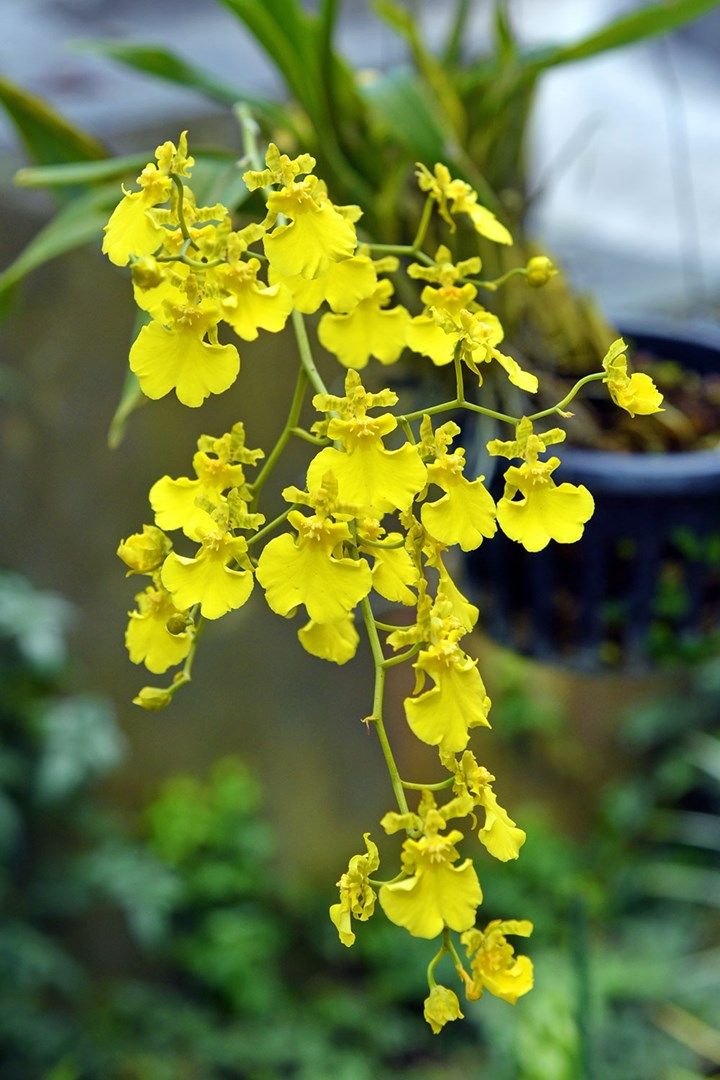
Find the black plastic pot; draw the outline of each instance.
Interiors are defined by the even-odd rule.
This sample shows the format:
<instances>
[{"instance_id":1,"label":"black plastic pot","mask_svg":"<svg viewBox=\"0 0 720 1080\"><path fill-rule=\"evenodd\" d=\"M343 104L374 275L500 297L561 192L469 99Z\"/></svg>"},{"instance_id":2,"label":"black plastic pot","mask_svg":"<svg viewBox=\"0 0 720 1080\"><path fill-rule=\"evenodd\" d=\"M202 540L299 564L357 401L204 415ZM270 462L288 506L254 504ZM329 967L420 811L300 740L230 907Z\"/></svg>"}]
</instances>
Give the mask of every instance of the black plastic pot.
<instances>
[{"instance_id":1,"label":"black plastic pot","mask_svg":"<svg viewBox=\"0 0 720 1080\"><path fill-rule=\"evenodd\" d=\"M500 534L469 557L466 564L468 592L480 607L483 626L494 639L524 654L591 669L607 666L638 667L717 645L720 640L720 451L638 454L577 449L563 446L557 451L563 462L556 479L586 485L595 497L596 509L581 541L573 545L550 544L544 551L533 555ZM720 330L697 330L656 323L651 326L634 325L625 329L625 338L658 358L671 358L700 373L720 372Z\"/></svg>"}]
</instances>

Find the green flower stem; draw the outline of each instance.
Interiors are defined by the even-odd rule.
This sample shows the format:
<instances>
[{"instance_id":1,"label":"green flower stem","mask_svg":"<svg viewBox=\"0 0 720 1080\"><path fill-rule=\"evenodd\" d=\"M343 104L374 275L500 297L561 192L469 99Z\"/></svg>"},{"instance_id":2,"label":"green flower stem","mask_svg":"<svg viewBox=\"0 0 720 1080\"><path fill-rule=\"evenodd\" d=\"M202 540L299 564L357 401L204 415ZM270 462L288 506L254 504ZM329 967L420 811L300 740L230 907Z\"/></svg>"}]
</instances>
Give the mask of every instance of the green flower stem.
<instances>
[{"instance_id":1,"label":"green flower stem","mask_svg":"<svg viewBox=\"0 0 720 1080\"><path fill-rule=\"evenodd\" d=\"M433 206L433 200L432 196L428 196L425 202L416 234L412 245L411 245L413 252L421 252L424 243L431 218Z\"/></svg>"},{"instance_id":2,"label":"green flower stem","mask_svg":"<svg viewBox=\"0 0 720 1080\"><path fill-rule=\"evenodd\" d=\"M296 310L292 311L292 321L300 355L302 365L310 382L318 393L327 394L327 389L318 371L313 358L305 324L302 314ZM295 420L292 426L297 425Z\"/></svg>"},{"instance_id":3,"label":"green flower stem","mask_svg":"<svg viewBox=\"0 0 720 1080\"><path fill-rule=\"evenodd\" d=\"M263 539L285 521L292 510L296 508L295 505L288 507L288 508L260 530L248 540L248 548L262 539Z\"/></svg>"},{"instance_id":4,"label":"green flower stem","mask_svg":"<svg viewBox=\"0 0 720 1080\"><path fill-rule=\"evenodd\" d=\"M181 263L195 269L204 270L216 267L225 264L226 260L221 258L206 262L195 260L184 254L176 256L157 256L156 261L160 263Z\"/></svg>"},{"instance_id":5,"label":"green flower stem","mask_svg":"<svg viewBox=\"0 0 720 1080\"><path fill-rule=\"evenodd\" d=\"M456 350L453 360L456 385L456 396L459 404L464 404L465 400L464 379L462 367L462 362Z\"/></svg>"},{"instance_id":6,"label":"green flower stem","mask_svg":"<svg viewBox=\"0 0 720 1080\"><path fill-rule=\"evenodd\" d=\"M308 385L308 376L304 365L299 368L289 413L284 427L255 482L251 485L253 493L252 507L256 506L260 492L269 477L289 440L293 431L297 426Z\"/></svg>"},{"instance_id":7,"label":"green flower stem","mask_svg":"<svg viewBox=\"0 0 720 1080\"><path fill-rule=\"evenodd\" d=\"M495 291L513 277L527 275L527 268L524 266L512 268L496 279L490 280L483 280L472 278L461 278L463 284L467 283L484 289L490 291Z\"/></svg>"},{"instance_id":8,"label":"green flower stem","mask_svg":"<svg viewBox=\"0 0 720 1080\"><path fill-rule=\"evenodd\" d=\"M392 633L398 631L403 631L408 629L408 625L402 626L388 624L375 619L373 619L375 627L385 632Z\"/></svg>"},{"instance_id":9,"label":"green flower stem","mask_svg":"<svg viewBox=\"0 0 720 1080\"><path fill-rule=\"evenodd\" d=\"M419 783L402 781L403 787L408 790L421 791L440 791L451 787L454 782L454 777L450 777L445 780L433 783Z\"/></svg>"},{"instance_id":10,"label":"green flower stem","mask_svg":"<svg viewBox=\"0 0 720 1080\"><path fill-rule=\"evenodd\" d=\"M443 940L445 948L452 958L457 972L460 976L461 971L464 975L465 971L463 962L459 955L451 937L449 929L446 927L443 933Z\"/></svg>"},{"instance_id":11,"label":"green flower stem","mask_svg":"<svg viewBox=\"0 0 720 1080\"><path fill-rule=\"evenodd\" d=\"M516 426L520 419L480 406L468 401L456 399L445 402L409 413L404 414L396 419L400 422L417 420L426 415L434 415L445 412L463 409L481 414Z\"/></svg>"},{"instance_id":12,"label":"green flower stem","mask_svg":"<svg viewBox=\"0 0 720 1080\"><path fill-rule=\"evenodd\" d=\"M407 661L416 655L420 650L421 646L420 644L416 644L404 652L395 656L383 660L382 664L384 669L388 669L401 664Z\"/></svg>"},{"instance_id":13,"label":"green flower stem","mask_svg":"<svg viewBox=\"0 0 720 1080\"><path fill-rule=\"evenodd\" d=\"M431 991L436 985L435 973L438 964L448 950L444 938L443 943L438 951L431 960L427 968L427 976L428 986Z\"/></svg>"},{"instance_id":14,"label":"green flower stem","mask_svg":"<svg viewBox=\"0 0 720 1080\"><path fill-rule=\"evenodd\" d=\"M369 718L375 725L383 754L390 777L391 783L400 812L406 814L409 810L398 768L389 743L383 720L383 706L385 677L384 658L369 600L365 596L360 605L373 658L375 669L375 684L372 716Z\"/></svg>"},{"instance_id":15,"label":"green flower stem","mask_svg":"<svg viewBox=\"0 0 720 1080\"><path fill-rule=\"evenodd\" d=\"M301 427L292 427L291 434L315 446L324 447L332 445L332 442L328 439L315 436Z\"/></svg>"},{"instance_id":16,"label":"green flower stem","mask_svg":"<svg viewBox=\"0 0 720 1080\"><path fill-rule=\"evenodd\" d=\"M412 245L375 244L374 242L366 245L373 253L385 255L385 254L411 257L424 264L430 266L436 265L435 260L425 252L417 249Z\"/></svg>"},{"instance_id":17,"label":"green flower stem","mask_svg":"<svg viewBox=\"0 0 720 1080\"><path fill-rule=\"evenodd\" d=\"M520 422L518 418L479 406L472 402L464 401L460 403L462 408L515 426Z\"/></svg>"},{"instance_id":18,"label":"green flower stem","mask_svg":"<svg viewBox=\"0 0 720 1080\"><path fill-rule=\"evenodd\" d=\"M394 542L388 543L366 539L362 539L360 543L363 547L368 546L372 548L376 548L382 550L396 550L404 547L405 542L404 537L402 540Z\"/></svg>"},{"instance_id":19,"label":"green flower stem","mask_svg":"<svg viewBox=\"0 0 720 1080\"><path fill-rule=\"evenodd\" d=\"M539 412L530 415L527 419L533 421L562 412L584 386L592 382L602 380L606 378L606 372L603 371L586 376L580 379L563 399L554 406Z\"/></svg>"},{"instance_id":20,"label":"green flower stem","mask_svg":"<svg viewBox=\"0 0 720 1080\"><path fill-rule=\"evenodd\" d=\"M410 424L404 417L400 417L399 423L407 438L411 445L417 445L415 437Z\"/></svg>"},{"instance_id":21,"label":"green flower stem","mask_svg":"<svg viewBox=\"0 0 720 1080\"><path fill-rule=\"evenodd\" d=\"M204 618L199 616L195 625L191 646L182 668L168 688L168 693L172 696L183 686L191 682L193 665L196 653L198 641L200 637L205 624Z\"/></svg>"},{"instance_id":22,"label":"green flower stem","mask_svg":"<svg viewBox=\"0 0 720 1080\"><path fill-rule=\"evenodd\" d=\"M171 180L175 186L177 194L177 211L178 223L183 237L191 247L197 249L197 245L192 239L184 215L184 186L180 177L174 173L169 174Z\"/></svg>"}]
</instances>

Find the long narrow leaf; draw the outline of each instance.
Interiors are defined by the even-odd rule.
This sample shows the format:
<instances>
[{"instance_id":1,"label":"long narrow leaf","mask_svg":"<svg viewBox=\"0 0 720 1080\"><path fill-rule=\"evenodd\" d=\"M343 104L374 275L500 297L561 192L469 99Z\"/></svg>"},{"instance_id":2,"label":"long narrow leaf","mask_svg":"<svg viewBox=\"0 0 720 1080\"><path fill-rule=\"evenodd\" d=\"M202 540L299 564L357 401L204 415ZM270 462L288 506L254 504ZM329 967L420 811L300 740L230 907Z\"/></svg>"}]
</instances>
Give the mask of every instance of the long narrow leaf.
<instances>
[{"instance_id":1,"label":"long narrow leaf","mask_svg":"<svg viewBox=\"0 0 720 1080\"><path fill-rule=\"evenodd\" d=\"M406 147L412 160L430 161L443 160L447 157L447 133L431 101L412 72L397 68L363 86L362 91L376 117L376 122L386 128L396 140Z\"/></svg>"},{"instance_id":2,"label":"long narrow leaf","mask_svg":"<svg viewBox=\"0 0 720 1080\"><path fill-rule=\"evenodd\" d=\"M223 4L237 16L251 32L258 43L274 63L292 93L312 116L316 115L318 98L317 69L307 45L307 27L298 16L295 4L289 0L269 0L265 3L258 0L220 0Z\"/></svg>"},{"instance_id":3,"label":"long narrow leaf","mask_svg":"<svg viewBox=\"0 0 720 1080\"><path fill-rule=\"evenodd\" d=\"M462 102L457 93L455 86L442 65L426 47L421 35L416 19L395 0L373 0L373 9L383 19L400 35L407 41L415 64L420 73L437 98L440 107L456 136L462 139L466 129L466 119Z\"/></svg>"},{"instance_id":4,"label":"long narrow leaf","mask_svg":"<svg viewBox=\"0 0 720 1080\"><path fill-rule=\"evenodd\" d=\"M113 179L118 179L139 171L153 157L152 153L136 154L96 161L78 162L24 168L19 170L14 177L15 184L22 187L41 188L98 184Z\"/></svg>"},{"instance_id":5,"label":"long narrow leaf","mask_svg":"<svg viewBox=\"0 0 720 1080\"><path fill-rule=\"evenodd\" d=\"M557 47L548 51L536 63L540 64L541 69L588 58L606 51L643 41L655 36L666 34L685 25L718 6L718 0L663 0L663 2L644 7L621 17L594 33L572 44Z\"/></svg>"},{"instance_id":6,"label":"long narrow leaf","mask_svg":"<svg viewBox=\"0 0 720 1080\"><path fill-rule=\"evenodd\" d=\"M118 200L117 186L113 184L100 189L95 189L79 196L59 212L33 239L20 255L0 275L0 298L15 284L31 271L58 256L94 240L99 242L103 227L113 206Z\"/></svg>"},{"instance_id":7,"label":"long narrow leaf","mask_svg":"<svg viewBox=\"0 0 720 1080\"><path fill-rule=\"evenodd\" d=\"M288 120L285 110L279 105L249 94L240 88L232 86L218 79L212 74L188 62L176 54L160 46L103 40L83 42L82 47L133 69L185 88L196 90L222 105L231 106L240 101L246 102L259 118L270 124L285 125Z\"/></svg>"},{"instance_id":8,"label":"long narrow leaf","mask_svg":"<svg viewBox=\"0 0 720 1080\"><path fill-rule=\"evenodd\" d=\"M5 78L0 77L0 104L4 107L14 124L32 160L38 164L84 161L102 159L108 156L105 148L91 136L74 126L40 98L29 93Z\"/></svg>"}]
</instances>

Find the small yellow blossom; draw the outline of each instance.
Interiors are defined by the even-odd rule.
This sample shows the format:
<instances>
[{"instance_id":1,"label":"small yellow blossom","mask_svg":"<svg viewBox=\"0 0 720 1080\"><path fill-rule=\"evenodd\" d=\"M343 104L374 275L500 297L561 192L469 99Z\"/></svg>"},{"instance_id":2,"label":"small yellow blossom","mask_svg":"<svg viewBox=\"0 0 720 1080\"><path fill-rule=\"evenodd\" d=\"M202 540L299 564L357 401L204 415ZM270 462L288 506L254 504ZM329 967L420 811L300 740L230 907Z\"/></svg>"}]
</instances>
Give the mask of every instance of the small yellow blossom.
<instances>
[{"instance_id":1,"label":"small yellow blossom","mask_svg":"<svg viewBox=\"0 0 720 1080\"><path fill-rule=\"evenodd\" d=\"M126 632L125 640L131 662L138 664L143 663L153 674L160 674L184 660L190 649L193 640L187 630L175 635L168 630L168 622L180 614L169 593L163 588L153 585L135 597L137 608L129 613L130 620Z\"/></svg>"},{"instance_id":2,"label":"small yellow blossom","mask_svg":"<svg viewBox=\"0 0 720 1080\"><path fill-rule=\"evenodd\" d=\"M124 197L114 211L105 227L102 250L115 265L126 266L132 256L148 256L162 244L165 232L154 217L151 210L167 201L171 194L172 184L169 174L187 175L194 162L192 158L187 156L187 132L182 132L177 149L172 142L166 142L156 150L157 165L150 162L136 179L141 190L128 193L123 187Z\"/></svg>"},{"instance_id":3,"label":"small yellow blossom","mask_svg":"<svg viewBox=\"0 0 720 1080\"><path fill-rule=\"evenodd\" d=\"M311 280L299 275L283 278L271 265L269 273L270 282L284 285L292 296L294 307L303 314L311 314L317 311L323 302L327 302L334 312L349 312L373 293L377 285L377 274L372 260L366 255L357 255L332 263L327 270Z\"/></svg>"},{"instance_id":4,"label":"small yellow blossom","mask_svg":"<svg viewBox=\"0 0 720 1080\"><path fill-rule=\"evenodd\" d=\"M352 617L349 613L346 617L331 623L317 623L311 620L305 626L298 630L298 638L305 651L317 657L341 665L345 664L354 657L360 640Z\"/></svg>"},{"instance_id":5,"label":"small yellow blossom","mask_svg":"<svg viewBox=\"0 0 720 1080\"><path fill-rule=\"evenodd\" d=\"M334 417L327 422L326 435L341 443L343 448L327 447L320 451L310 464L307 475L308 487L317 487L325 473L332 472L337 479L340 499L344 502L367 508L378 518L391 511L408 509L414 497L426 484L426 469L415 446L407 444L392 452L384 447L383 438L398 427L396 418L388 413L375 417L368 416L367 411L379 395L367 395L356 372L350 370L346 378L346 398L335 399L327 395L317 395L313 400L318 411L335 411L338 405L346 412L341 418ZM398 396L386 390L381 403L395 404Z\"/></svg>"},{"instance_id":6,"label":"small yellow blossom","mask_svg":"<svg viewBox=\"0 0 720 1080\"><path fill-rule=\"evenodd\" d=\"M193 458L193 466L197 479L186 477L171 478L167 475L155 482L149 493L150 502L156 516L156 522L161 528L170 530L181 529L190 539L198 540L202 532L212 528L213 520L210 513L199 504L199 500L219 505L221 494L230 488L242 488L245 480L243 467L209 455L203 451L198 451Z\"/></svg>"},{"instance_id":7,"label":"small yellow blossom","mask_svg":"<svg viewBox=\"0 0 720 1080\"><path fill-rule=\"evenodd\" d=\"M337 930L341 943L348 947L354 944L356 936L352 929L352 919L367 921L374 913L376 895L368 879L380 866L377 846L370 838L370 833L365 833L364 837L367 853L355 855L350 859L347 871L343 873L337 884L340 891L340 901L329 908L330 917Z\"/></svg>"},{"instance_id":8,"label":"small yellow blossom","mask_svg":"<svg viewBox=\"0 0 720 1080\"><path fill-rule=\"evenodd\" d=\"M206 334L217 326L221 314L215 306L204 309L188 306L175 307L167 304L167 326L155 321L142 328L130 351L130 368L137 375L143 394L152 399L159 399L174 389L179 400L188 407L199 407L208 395L222 393L232 385L239 373L240 359L235 345L222 345L205 341Z\"/></svg>"},{"instance_id":9,"label":"small yellow blossom","mask_svg":"<svg viewBox=\"0 0 720 1080\"><path fill-rule=\"evenodd\" d=\"M663 395L659 392L650 376L640 372L628 374L625 342L621 337L611 345L603 361L603 367L606 372L606 377L603 381L608 385L610 395L615 404L626 411L632 416L639 415L652 415L662 410Z\"/></svg>"},{"instance_id":10,"label":"small yellow blossom","mask_svg":"<svg viewBox=\"0 0 720 1080\"><path fill-rule=\"evenodd\" d=\"M221 303L222 317L242 339L250 341L257 339L259 328L274 333L283 329L293 306L293 300L288 290L282 283L266 286L258 279L259 261L255 258L245 261L239 259L218 268L215 272L217 281L223 292Z\"/></svg>"},{"instance_id":11,"label":"small yellow blossom","mask_svg":"<svg viewBox=\"0 0 720 1080\"><path fill-rule=\"evenodd\" d=\"M452 179L448 167L440 162L436 164L432 173L425 165L417 163L417 176L419 188L434 199L437 204L440 215L453 230L455 229L454 215L464 214L469 217L474 228L478 234L497 243L512 244L512 238L509 232L488 209L479 204L477 194L470 185L460 179Z\"/></svg>"},{"instance_id":12,"label":"small yellow blossom","mask_svg":"<svg viewBox=\"0 0 720 1080\"><path fill-rule=\"evenodd\" d=\"M387 307L393 292L392 283L386 279L380 281L371 295L363 299L347 314L326 313L321 319L318 329L319 342L346 367L359 369L365 367L372 356L386 365L396 362L405 347L410 315L400 304L392 308Z\"/></svg>"},{"instance_id":13,"label":"small yellow blossom","mask_svg":"<svg viewBox=\"0 0 720 1080\"><path fill-rule=\"evenodd\" d=\"M558 272L550 259L546 256L534 256L529 259L526 268L526 279L529 285L536 288L541 287L551 280Z\"/></svg>"},{"instance_id":14,"label":"small yellow blossom","mask_svg":"<svg viewBox=\"0 0 720 1080\"><path fill-rule=\"evenodd\" d=\"M492 856L504 862L517 858L526 838L525 832L516 825L507 812L499 804L491 786L495 778L488 770L478 764L473 753L467 749L459 761L445 762L454 774L453 790L457 796L470 795L475 805L485 810L485 820L478 833L478 838Z\"/></svg>"},{"instance_id":15,"label":"small yellow blossom","mask_svg":"<svg viewBox=\"0 0 720 1080\"><path fill-rule=\"evenodd\" d=\"M594 499L584 485L573 485L566 482L556 486L551 476L560 464L560 458L553 457L545 461L529 460L518 466L511 466L505 474L505 491L497 506L497 520L504 533L511 539L523 545L528 551L536 552L544 549L551 540L560 543L574 543L582 536L585 524L594 512Z\"/></svg>"},{"instance_id":16,"label":"small yellow blossom","mask_svg":"<svg viewBox=\"0 0 720 1080\"><path fill-rule=\"evenodd\" d=\"M434 605L434 614L430 617L427 647L421 650L414 665L418 678L418 689L422 689L426 675L430 677L436 685L423 693L405 699L404 705L407 721L415 735L428 745L437 746L441 754L463 751L468 743L470 729L477 726L489 727L488 714L491 703L477 668L477 662L469 657L458 644L458 640L467 633L465 626L452 613L452 605L442 596Z\"/></svg>"},{"instance_id":17,"label":"small yellow blossom","mask_svg":"<svg viewBox=\"0 0 720 1080\"><path fill-rule=\"evenodd\" d=\"M533 986L533 962L525 955L516 956L513 948L506 939L506 935L529 937L534 927L528 920L506 920L494 919L481 931L473 928L462 935L461 939L471 963L473 979L466 989L468 999L477 1000L486 989L494 995L511 1004L516 1004L518 998L529 992Z\"/></svg>"},{"instance_id":18,"label":"small yellow blossom","mask_svg":"<svg viewBox=\"0 0 720 1080\"><path fill-rule=\"evenodd\" d=\"M424 1017L435 1035L439 1034L446 1023L465 1017L460 1008L460 1004L456 994L452 990L436 983L431 989L424 1003Z\"/></svg>"},{"instance_id":19,"label":"small yellow blossom","mask_svg":"<svg viewBox=\"0 0 720 1080\"><path fill-rule=\"evenodd\" d=\"M267 602L273 611L284 616L292 615L300 605L304 605L311 620L318 624L339 623L368 594L373 584L369 565L363 560L335 556L334 552L352 538L346 522L333 522L317 514L306 518L300 511L291 511L287 519L297 532L297 539L286 533L268 542L259 559L257 570L258 580L265 590Z\"/></svg>"},{"instance_id":20,"label":"small yellow blossom","mask_svg":"<svg viewBox=\"0 0 720 1080\"><path fill-rule=\"evenodd\" d=\"M148 574L159 568L172 547L171 541L160 528L150 525L143 525L142 533L133 534L121 542L117 550L117 554L129 569L128 574Z\"/></svg>"},{"instance_id":21,"label":"small yellow blossom","mask_svg":"<svg viewBox=\"0 0 720 1080\"><path fill-rule=\"evenodd\" d=\"M194 559L180 556L173 552L168 556L161 573L162 583L171 594L176 605L184 610L199 603L201 613L206 619L216 619L241 606L249 599L253 586L253 577L247 557L247 544L245 539L222 531L217 527L206 532L198 530L201 546ZM238 570L231 569L230 562L236 562L244 568Z\"/></svg>"},{"instance_id":22,"label":"small yellow blossom","mask_svg":"<svg viewBox=\"0 0 720 1080\"><path fill-rule=\"evenodd\" d=\"M559 457L552 457L545 461L539 460L539 456L551 444L563 441L565 434L559 429L553 429L542 434L535 434L530 420L523 418L517 425L515 439L510 441L493 440L487 444L490 454L524 458L521 466L512 466L505 472L505 491L497 506L498 524L509 538L520 543L529 551L535 552L544 549L551 540L560 543L572 543L579 540L594 509L593 497L584 485L555 484L551 474L561 465Z\"/></svg>"},{"instance_id":23,"label":"small yellow blossom","mask_svg":"<svg viewBox=\"0 0 720 1080\"><path fill-rule=\"evenodd\" d=\"M288 224L276 225L272 231L265 234L263 242L266 254L274 271L284 277L300 276L311 279L328 272L334 263L348 258L354 254L357 242L354 226L346 215L330 201L322 184L313 176L309 175L301 182L271 193L268 198L268 211L272 216L282 215L290 220Z\"/></svg>"},{"instance_id":24,"label":"small yellow blossom","mask_svg":"<svg viewBox=\"0 0 720 1080\"><path fill-rule=\"evenodd\" d=\"M358 535L361 551L373 558L372 576L374 590L390 602L413 606L417 600L412 588L417 588L419 576L418 570L404 544L402 534L395 532L386 534L377 521L369 518L358 522Z\"/></svg>"},{"instance_id":25,"label":"small yellow blossom","mask_svg":"<svg viewBox=\"0 0 720 1080\"><path fill-rule=\"evenodd\" d=\"M423 504L421 515L422 524L434 538L449 546L457 544L465 551L473 550L480 546L484 538L491 538L497 530L494 501L483 484L484 477L480 476L470 482L463 474L465 463L465 451L461 447L450 453L448 448L453 438L461 432L459 426L451 421L439 428L436 434L440 441L437 445L434 461L428 467L428 482L441 488L446 493L437 501Z\"/></svg>"},{"instance_id":26,"label":"small yellow blossom","mask_svg":"<svg viewBox=\"0 0 720 1080\"><path fill-rule=\"evenodd\" d=\"M414 937L435 938L447 927L458 932L468 930L474 922L476 909L482 901L482 890L470 858L454 866L459 857L456 846L464 837L456 828L445 833L448 814L438 810L430 797L421 808L420 824L423 832L419 839L408 838L403 844L402 857L403 879L381 886L379 900L386 915L393 923L405 927ZM396 831L402 815L389 814L381 821L387 832Z\"/></svg>"}]
</instances>

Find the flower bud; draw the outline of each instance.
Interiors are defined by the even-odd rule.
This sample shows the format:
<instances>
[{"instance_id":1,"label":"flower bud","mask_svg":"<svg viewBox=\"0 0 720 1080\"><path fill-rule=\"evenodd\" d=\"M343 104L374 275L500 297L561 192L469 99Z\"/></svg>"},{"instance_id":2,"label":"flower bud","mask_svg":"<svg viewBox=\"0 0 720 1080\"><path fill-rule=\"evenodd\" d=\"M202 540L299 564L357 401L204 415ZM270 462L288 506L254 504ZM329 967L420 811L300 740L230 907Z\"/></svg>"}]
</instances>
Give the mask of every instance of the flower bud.
<instances>
[{"instance_id":1,"label":"flower bud","mask_svg":"<svg viewBox=\"0 0 720 1080\"><path fill-rule=\"evenodd\" d=\"M158 711L164 709L171 703L172 695L170 691L164 688L152 687L147 686L141 689L137 695L133 700L133 703L148 711Z\"/></svg>"},{"instance_id":2,"label":"flower bud","mask_svg":"<svg viewBox=\"0 0 720 1080\"><path fill-rule=\"evenodd\" d=\"M533 287L541 287L547 283L550 279L558 273L551 260L546 256L534 256L528 262L526 268L526 275L528 283Z\"/></svg>"},{"instance_id":3,"label":"flower bud","mask_svg":"<svg viewBox=\"0 0 720 1080\"><path fill-rule=\"evenodd\" d=\"M163 269L152 255L145 255L135 260L132 265L132 275L133 283L141 289L149 289L157 287L163 281L164 275Z\"/></svg>"},{"instance_id":4,"label":"flower bud","mask_svg":"<svg viewBox=\"0 0 720 1080\"><path fill-rule=\"evenodd\" d=\"M184 612L179 612L169 618L166 624L166 629L171 635L176 636L185 633L189 625L193 622L188 613Z\"/></svg>"},{"instance_id":5,"label":"flower bud","mask_svg":"<svg viewBox=\"0 0 720 1080\"><path fill-rule=\"evenodd\" d=\"M439 1034L446 1023L463 1017L458 998L452 990L438 984L431 988L430 992L424 1003L424 1018L431 1027L434 1034Z\"/></svg>"},{"instance_id":6,"label":"flower bud","mask_svg":"<svg viewBox=\"0 0 720 1080\"><path fill-rule=\"evenodd\" d=\"M131 573L149 574L161 566L172 547L171 542L162 530L153 525L144 525L142 533L133 534L121 542L117 550L117 554L128 567Z\"/></svg>"}]
</instances>

